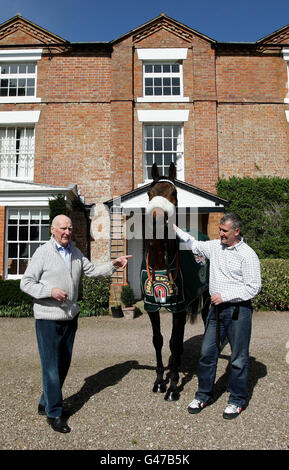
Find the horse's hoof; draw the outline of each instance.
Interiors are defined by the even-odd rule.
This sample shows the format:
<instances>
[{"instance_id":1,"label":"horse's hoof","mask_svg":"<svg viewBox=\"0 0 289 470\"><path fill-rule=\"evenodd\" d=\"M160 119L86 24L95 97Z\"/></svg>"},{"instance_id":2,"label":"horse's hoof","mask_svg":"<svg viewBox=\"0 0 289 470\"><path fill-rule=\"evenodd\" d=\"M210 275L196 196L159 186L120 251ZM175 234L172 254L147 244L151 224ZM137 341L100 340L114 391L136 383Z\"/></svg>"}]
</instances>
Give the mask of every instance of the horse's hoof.
<instances>
[{"instance_id":1,"label":"horse's hoof","mask_svg":"<svg viewBox=\"0 0 289 470\"><path fill-rule=\"evenodd\" d=\"M179 392L177 391L172 391L168 390L165 396L165 400L168 401L175 401L179 400L180 396Z\"/></svg>"},{"instance_id":2,"label":"horse's hoof","mask_svg":"<svg viewBox=\"0 0 289 470\"><path fill-rule=\"evenodd\" d=\"M166 386L164 382L158 383L156 382L154 385L153 390L151 390L155 393L165 393L166 391Z\"/></svg>"}]
</instances>

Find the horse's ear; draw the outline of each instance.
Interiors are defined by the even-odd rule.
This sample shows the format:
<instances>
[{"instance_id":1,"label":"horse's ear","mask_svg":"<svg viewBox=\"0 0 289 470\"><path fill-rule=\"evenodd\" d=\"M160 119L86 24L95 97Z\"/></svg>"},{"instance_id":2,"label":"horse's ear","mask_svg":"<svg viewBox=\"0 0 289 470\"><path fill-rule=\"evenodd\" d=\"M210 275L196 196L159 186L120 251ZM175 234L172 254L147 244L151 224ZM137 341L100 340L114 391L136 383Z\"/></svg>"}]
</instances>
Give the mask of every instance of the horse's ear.
<instances>
[{"instance_id":1,"label":"horse's ear","mask_svg":"<svg viewBox=\"0 0 289 470\"><path fill-rule=\"evenodd\" d=\"M169 169L169 177L172 181L173 180L176 178L176 168L174 162L171 162Z\"/></svg>"},{"instance_id":2,"label":"horse's ear","mask_svg":"<svg viewBox=\"0 0 289 470\"><path fill-rule=\"evenodd\" d=\"M159 173L158 168L155 162L152 166L152 176L153 180L155 180L159 178Z\"/></svg>"}]
</instances>

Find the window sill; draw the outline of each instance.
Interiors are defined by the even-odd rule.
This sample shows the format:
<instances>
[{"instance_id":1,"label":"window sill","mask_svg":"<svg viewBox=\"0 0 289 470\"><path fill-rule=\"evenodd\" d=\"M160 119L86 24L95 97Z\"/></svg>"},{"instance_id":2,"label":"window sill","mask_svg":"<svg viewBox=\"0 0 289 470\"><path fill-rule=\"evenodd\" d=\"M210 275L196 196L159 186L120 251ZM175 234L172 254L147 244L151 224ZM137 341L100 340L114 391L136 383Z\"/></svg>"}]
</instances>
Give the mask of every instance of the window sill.
<instances>
[{"instance_id":1,"label":"window sill","mask_svg":"<svg viewBox=\"0 0 289 470\"><path fill-rule=\"evenodd\" d=\"M189 102L189 97L177 97L179 96L173 97L172 96L166 97L159 97L153 96L151 97L141 97L137 98L136 102L142 102L147 103L154 102Z\"/></svg>"},{"instance_id":2,"label":"window sill","mask_svg":"<svg viewBox=\"0 0 289 470\"><path fill-rule=\"evenodd\" d=\"M31 97L0 97L0 103L10 103L14 104L21 103L32 103L41 102L41 98Z\"/></svg>"}]
</instances>

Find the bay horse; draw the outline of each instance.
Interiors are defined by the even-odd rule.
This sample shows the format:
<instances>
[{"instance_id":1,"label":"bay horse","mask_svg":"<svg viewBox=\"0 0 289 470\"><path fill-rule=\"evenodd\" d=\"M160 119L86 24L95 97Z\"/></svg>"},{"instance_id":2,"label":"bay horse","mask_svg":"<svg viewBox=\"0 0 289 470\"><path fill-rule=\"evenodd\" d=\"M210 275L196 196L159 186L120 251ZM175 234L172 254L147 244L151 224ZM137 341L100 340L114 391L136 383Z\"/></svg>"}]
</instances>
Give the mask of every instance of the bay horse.
<instances>
[{"instance_id":1,"label":"bay horse","mask_svg":"<svg viewBox=\"0 0 289 470\"><path fill-rule=\"evenodd\" d=\"M202 300L203 308L202 312L203 320L208 310L208 272L205 260L202 264L197 263L191 252L179 250L179 242L173 229L173 220L175 220L177 204L177 190L174 182L176 175L176 166L171 162L168 177L160 176L157 165L153 163L152 170L153 181L148 190L149 203L146 209L146 224L151 225L149 233L145 238L145 244L144 257L141 270L141 284L144 301L144 307L151 321L153 335L152 340L156 355L156 378L153 388L154 393L165 393L165 401L177 401L180 395L178 390L179 370L183 348L185 326L188 312L195 314ZM160 311L161 306L172 312L172 330L169 343L171 355L169 363L170 384L167 391L164 376L164 367L162 357L163 337L161 332ZM187 256L189 264L187 278L185 283L182 260ZM196 296L189 301L188 296L194 291ZM197 276L203 270L202 276Z\"/></svg>"}]
</instances>

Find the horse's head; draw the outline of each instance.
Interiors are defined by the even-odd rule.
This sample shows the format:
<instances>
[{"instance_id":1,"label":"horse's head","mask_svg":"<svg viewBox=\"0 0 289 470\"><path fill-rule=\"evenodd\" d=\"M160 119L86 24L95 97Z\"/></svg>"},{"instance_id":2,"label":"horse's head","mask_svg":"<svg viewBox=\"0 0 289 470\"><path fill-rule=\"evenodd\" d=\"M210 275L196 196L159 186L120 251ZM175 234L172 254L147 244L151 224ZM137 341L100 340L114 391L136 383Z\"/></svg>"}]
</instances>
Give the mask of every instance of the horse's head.
<instances>
[{"instance_id":1,"label":"horse's head","mask_svg":"<svg viewBox=\"0 0 289 470\"><path fill-rule=\"evenodd\" d=\"M153 181L148 191L149 201L147 208L147 215L152 213L154 217L165 217L166 219L174 215L177 204L177 193L176 188L174 182L176 175L176 168L173 162L172 162L169 169L169 177L159 176L158 166L154 163L152 167L152 173Z\"/></svg>"},{"instance_id":2,"label":"horse's head","mask_svg":"<svg viewBox=\"0 0 289 470\"><path fill-rule=\"evenodd\" d=\"M177 192L174 182L176 174L176 169L174 163L171 163L168 177L163 176L159 176L158 166L155 163L152 167L152 173L153 181L148 190L149 202L146 211L148 218L148 227L152 228L147 232L151 235L145 238L150 256L150 261L158 270L168 266L171 261L174 257L176 252L176 241L174 232L172 226L175 220L174 216L176 212L177 200Z\"/></svg>"}]
</instances>

